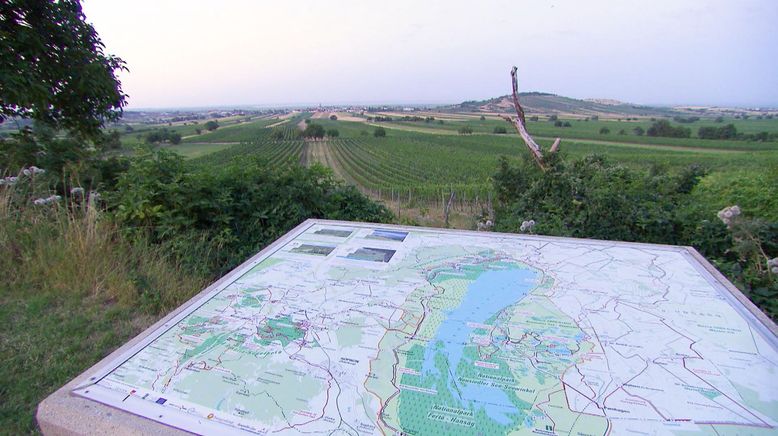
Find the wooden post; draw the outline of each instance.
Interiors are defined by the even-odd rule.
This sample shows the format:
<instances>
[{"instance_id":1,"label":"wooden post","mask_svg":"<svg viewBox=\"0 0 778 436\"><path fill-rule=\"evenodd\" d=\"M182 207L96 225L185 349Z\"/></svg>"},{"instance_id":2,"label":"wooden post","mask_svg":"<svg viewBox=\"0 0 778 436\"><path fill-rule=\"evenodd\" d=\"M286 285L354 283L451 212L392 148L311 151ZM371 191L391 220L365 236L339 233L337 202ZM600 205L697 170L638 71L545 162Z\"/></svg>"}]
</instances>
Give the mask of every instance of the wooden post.
<instances>
[{"instance_id":1,"label":"wooden post","mask_svg":"<svg viewBox=\"0 0 778 436\"><path fill-rule=\"evenodd\" d=\"M449 216L451 208L455 198L455 192L452 190L447 204L444 210L445 223L446 227L449 227Z\"/></svg>"}]
</instances>

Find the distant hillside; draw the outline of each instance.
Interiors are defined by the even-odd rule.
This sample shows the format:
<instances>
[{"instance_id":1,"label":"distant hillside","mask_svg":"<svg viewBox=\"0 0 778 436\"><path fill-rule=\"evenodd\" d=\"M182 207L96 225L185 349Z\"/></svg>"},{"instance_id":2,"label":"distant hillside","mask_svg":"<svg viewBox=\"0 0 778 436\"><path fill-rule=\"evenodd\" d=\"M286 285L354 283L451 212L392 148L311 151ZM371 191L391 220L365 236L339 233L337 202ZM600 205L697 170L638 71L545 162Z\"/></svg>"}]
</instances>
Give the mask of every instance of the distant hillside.
<instances>
[{"instance_id":1,"label":"distant hillside","mask_svg":"<svg viewBox=\"0 0 778 436\"><path fill-rule=\"evenodd\" d=\"M537 92L520 93L520 101L527 114L542 115L563 114L567 115L590 116L594 115L611 117L618 116L657 116L666 117L684 114L688 112L672 108L654 107L637 105L620 102L615 100L597 99L582 100L560 96L554 94ZM513 112L512 98L507 95L501 97L480 101L467 101L460 104L443 107L442 110L454 112L481 112L494 113Z\"/></svg>"}]
</instances>

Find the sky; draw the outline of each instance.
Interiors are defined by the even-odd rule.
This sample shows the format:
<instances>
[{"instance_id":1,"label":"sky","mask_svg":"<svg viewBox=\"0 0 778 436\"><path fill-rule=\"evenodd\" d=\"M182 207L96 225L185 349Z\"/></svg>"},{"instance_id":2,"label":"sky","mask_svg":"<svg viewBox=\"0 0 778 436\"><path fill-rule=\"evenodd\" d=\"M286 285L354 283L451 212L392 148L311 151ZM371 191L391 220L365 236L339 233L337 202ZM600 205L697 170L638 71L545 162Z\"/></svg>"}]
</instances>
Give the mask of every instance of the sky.
<instances>
[{"instance_id":1,"label":"sky","mask_svg":"<svg viewBox=\"0 0 778 436\"><path fill-rule=\"evenodd\" d=\"M778 107L778 0L484 0L298 1L228 0L82 0L87 21L95 26L109 53L124 58L130 71L120 75L124 91L130 96L128 109L220 106L338 104L435 104L487 99L510 92L510 67L519 67L519 90L549 92L575 98L606 98L641 104Z\"/></svg>"}]
</instances>

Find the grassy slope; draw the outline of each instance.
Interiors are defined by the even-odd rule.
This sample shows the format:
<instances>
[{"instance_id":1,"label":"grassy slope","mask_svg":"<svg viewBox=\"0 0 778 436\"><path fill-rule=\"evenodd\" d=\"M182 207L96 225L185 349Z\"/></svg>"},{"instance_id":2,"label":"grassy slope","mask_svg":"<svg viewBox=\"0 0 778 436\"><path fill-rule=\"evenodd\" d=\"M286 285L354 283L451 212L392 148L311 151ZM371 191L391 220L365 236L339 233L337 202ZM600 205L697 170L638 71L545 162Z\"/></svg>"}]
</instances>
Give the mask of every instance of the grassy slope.
<instances>
[{"instance_id":1,"label":"grassy slope","mask_svg":"<svg viewBox=\"0 0 778 436\"><path fill-rule=\"evenodd\" d=\"M62 206L31 209L8 208L8 189L0 190L0 243L4 254L0 259L1 270L14 273L0 275L0 323L3 327L0 339L0 433L10 434L36 433L34 414L38 403L52 392L136 335L164 313L176 307L203 287L204 279L184 272L174 263L143 243L131 244L125 241L114 226L93 213L80 216L68 215Z\"/></svg>"}]
</instances>

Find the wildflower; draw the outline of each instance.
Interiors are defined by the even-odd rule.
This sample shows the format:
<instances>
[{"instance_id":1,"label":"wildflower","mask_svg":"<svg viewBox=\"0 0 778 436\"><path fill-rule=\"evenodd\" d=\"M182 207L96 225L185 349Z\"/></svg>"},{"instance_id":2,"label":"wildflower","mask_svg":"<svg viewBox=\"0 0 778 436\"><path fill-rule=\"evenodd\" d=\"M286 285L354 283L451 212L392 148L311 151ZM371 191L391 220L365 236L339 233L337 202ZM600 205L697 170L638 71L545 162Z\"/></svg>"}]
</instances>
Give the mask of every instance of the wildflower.
<instances>
[{"instance_id":1,"label":"wildflower","mask_svg":"<svg viewBox=\"0 0 778 436\"><path fill-rule=\"evenodd\" d=\"M767 261L767 266L770 271L774 274L778 274L778 257L774 258Z\"/></svg>"},{"instance_id":2,"label":"wildflower","mask_svg":"<svg viewBox=\"0 0 778 436\"><path fill-rule=\"evenodd\" d=\"M39 198L33 201L33 204L38 205L46 205L54 203L59 201L63 198L62 197L58 195L52 195L52 196L45 198Z\"/></svg>"},{"instance_id":3,"label":"wildflower","mask_svg":"<svg viewBox=\"0 0 778 436\"><path fill-rule=\"evenodd\" d=\"M717 215L720 220L729 227L731 228L732 220L741 214L741 210L740 210L739 206L735 205L733 206L727 207L718 212Z\"/></svg>"},{"instance_id":4,"label":"wildflower","mask_svg":"<svg viewBox=\"0 0 778 436\"><path fill-rule=\"evenodd\" d=\"M531 231L532 229L535 225L536 224L534 220L531 220L527 221L523 221L521 227L520 226L520 231L524 232L525 231Z\"/></svg>"},{"instance_id":5,"label":"wildflower","mask_svg":"<svg viewBox=\"0 0 778 436\"><path fill-rule=\"evenodd\" d=\"M91 191L89 195L89 200L90 202L98 200L101 198L101 194L99 192Z\"/></svg>"},{"instance_id":6,"label":"wildflower","mask_svg":"<svg viewBox=\"0 0 778 436\"><path fill-rule=\"evenodd\" d=\"M13 176L9 176L2 179L0 179L0 186L12 186L16 184L18 180L18 177Z\"/></svg>"},{"instance_id":7,"label":"wildflower","mask_svg":"<svg viewBox=\"0 0 778 436\"><path fill-rule=\"evenodd\" d=\"M493 227L493 223L490 219L485 221L479 221L477 224L477 230L480 231L487 231Z\"/></svg>"},{"instance_id":8,"label":"wildflower","mask_svg":"<svg viewBox=\"0 0 778 436\"><path fill-rule=\"evenodd\" d=\"M31 166L28 168L26 168L22 170L22 174L27 177L45 173L46 171L43 169L39 168L35 166Z\"/></svg>"},{"instance_id":9,"label":"wildflower","mask_svg":"<svg viewBox=\"0 0 778 436\"><path fill-rule=\"evenodd\" d=\"M80 187L73 187L72 189L71 187L70 194L73 195L83 195L84 191L84 188Z\"/></svg>"}]
</instances>

